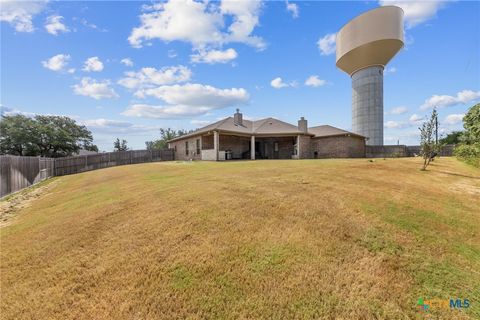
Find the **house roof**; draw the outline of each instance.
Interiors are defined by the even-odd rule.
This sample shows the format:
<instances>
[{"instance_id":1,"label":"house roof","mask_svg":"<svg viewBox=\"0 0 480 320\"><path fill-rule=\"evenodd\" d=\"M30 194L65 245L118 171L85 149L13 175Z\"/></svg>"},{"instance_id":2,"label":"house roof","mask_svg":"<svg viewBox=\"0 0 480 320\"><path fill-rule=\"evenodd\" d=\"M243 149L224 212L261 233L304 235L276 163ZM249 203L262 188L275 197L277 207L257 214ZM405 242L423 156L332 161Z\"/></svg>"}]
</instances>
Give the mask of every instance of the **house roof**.
<instances>
[{"instance_id":1,"label":"house roof","mask_svg":"<svg viewBox=\"0 0 480 320\"><path fill-rule=\"evenodd\" d=\"M212 131L216 131L250 135L286 135L290 134L295 135L304 134L316 137L321 137L343 135L349 134L361 137L361 135L355 134L341 129L326 125L309 128L307 133L300 131L297 126L291 124L271 117L253 121L243 119L242 125L234 124L234 117L228 117L226 118L196 130L188 134L170 140L167 142L172 142Z\"/></svg>"},{"instance_id":2,"label":"house roof","mask_svg":"<svg viewBox=\"0 0 480 320\"><path fill-rule=\"evenodd\" d=\"M342 135L349 135L366 138L364 136L354 133L338 128L328 125L320 125L322 126L311 127L308 129L309 133L310 133L314 134L314 138L321 137L337 136Z\"/></svg>"}]
</instances>

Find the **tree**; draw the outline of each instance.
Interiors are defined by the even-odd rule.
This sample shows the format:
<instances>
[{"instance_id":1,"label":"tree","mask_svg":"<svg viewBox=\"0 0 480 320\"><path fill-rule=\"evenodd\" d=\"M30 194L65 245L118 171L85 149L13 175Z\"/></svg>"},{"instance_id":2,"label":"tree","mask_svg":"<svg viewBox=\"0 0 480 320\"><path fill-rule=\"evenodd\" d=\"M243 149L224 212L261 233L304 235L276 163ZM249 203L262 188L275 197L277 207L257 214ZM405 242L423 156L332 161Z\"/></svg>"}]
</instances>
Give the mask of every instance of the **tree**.
<instances>
[{"instance_id":1,"label":"tree","mask_svg":"<svg viewBox=\"0 0 480 320\"><path fill-rule=\"evenodd\" d=\"M430 117L427 121L422 124L422 127L419 128L420 132L420 153L424 160L422 170L426 170L427 167L441 147L436 141L436 131L438 123L438 114L435 108Z\"/></svg>"},{"instance_id":2,"label":"tree","mask_svg":"<svg viewBox=\"0 0 480 320\"><path fill-rule=\"evenodd\" d=\"M114 152L127 151L128 151L127 141L123 139L120 142L120 140L118 137L115 142L114 140Z\"/></svg>"},{"instance_id":3,"label":"tree","mask_svg":"<svg viewBox=\"0 0 480 320\"><path fill-rule=\"evenodd\" d=\"M0 123L0 154L23 155L34 155L38 152L34 142L36 134L34 121L30 118L19 114L20 115L2 116Z\"/></svg>"},{"instance_id":4,"label":"tree","mask_svg":"<svg viewBox=\"0 0 480 320\"><path fill-rule=\"evenodd\" d=\"M36 115L35 119L38 134L36 138L36 143L40 150L40 155L54 157L70 155L74 153L78 153L81 149L96 149L92 145L93 138L91 132L84 126L77 125L74 119L63 116L50 116Z\"/></svg>"},{"instance_id":5,"label":"tree","mask_svg":"<svg viewBox=\"0 0 480 320\"><path fill-rule=\"evenodd\" d=\"M145 142L147 149L147 150L156 149L162 150L168 148L168 141L191 132L193 131L181 130L176 131L170 128L165 129L161 128L160 131L160 139L152 141L149 141Z\"/></svg>"},{"instance_id":6,"label":"tree","mask_svg":"<svg viewBox=\"0 0 480 320\"><path fill-rule=\"evenodd\" d=\"M15 115L11 116L2 116L0 123L0 153L7 154L30 156L57 157L68 156L78 152L81 149L94 150L99 148L92 144L93 138L91 133L85 126L76 124L75 120L68 117L60 116L46 116L38 115L33 118L27 117L23 115Z\"/></svg>"},{"instance_id":7,"label":"tree","mask_svg":"<svg viewBox=\"0 0 480 320\"><path fill-rule=\"evenodd\" d=\"M459 144L461 141L463 132L461 131L454 131L450 133L445 137L441 139L440 138L440 143L443 144Z\"/></svg>"},{"instance_id":8,"label":"tree","mask_svg":"<svg viewBox=\"0 0 480 320\"><path fill-rule=\"evenodd\" d=\"M462 143L455 148L454 153L458 159L475 166L480 167L480 104L475 104L477 105L472 106L464 117L463 119L465 131L462 135L461 139Z\"/></svg>"},{"instance_id":9,"label":"tree","mask_svg":"<svg viewBox=\"0 0 480 320\"><path fill-rule=\"evenodd\" d=\"M480 103L471 107L464 117L463 120L464 124L465 132L462 139L466 144L480 144Z\"/></svg>"}]
</instances>

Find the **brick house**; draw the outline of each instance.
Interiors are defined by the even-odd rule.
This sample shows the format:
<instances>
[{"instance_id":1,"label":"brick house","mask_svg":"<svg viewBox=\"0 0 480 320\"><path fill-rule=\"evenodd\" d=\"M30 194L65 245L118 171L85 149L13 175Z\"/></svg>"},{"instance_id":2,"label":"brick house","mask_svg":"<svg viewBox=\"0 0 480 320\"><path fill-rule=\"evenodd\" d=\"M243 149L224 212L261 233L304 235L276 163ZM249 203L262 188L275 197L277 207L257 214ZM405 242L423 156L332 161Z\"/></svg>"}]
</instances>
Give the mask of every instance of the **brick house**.
<instances>
[{"instance_id":1,"label":"brick house","mask_svg":"<svg viewBox=\"0 0 480 320\"><path fill-rule=\"evenodd\" d=\"M175 160L218 160L241 159L303 159L326 158L354 158L365 157L365 137L357 134L327 125L308 127L307 120L302 117L298 122L297 126L272 118L267 118L254 121L244 120L238 109L233 117L229 117L199 129L193 132L168 141L169 148L175 149Z\"/></svg>"}]
</instances>

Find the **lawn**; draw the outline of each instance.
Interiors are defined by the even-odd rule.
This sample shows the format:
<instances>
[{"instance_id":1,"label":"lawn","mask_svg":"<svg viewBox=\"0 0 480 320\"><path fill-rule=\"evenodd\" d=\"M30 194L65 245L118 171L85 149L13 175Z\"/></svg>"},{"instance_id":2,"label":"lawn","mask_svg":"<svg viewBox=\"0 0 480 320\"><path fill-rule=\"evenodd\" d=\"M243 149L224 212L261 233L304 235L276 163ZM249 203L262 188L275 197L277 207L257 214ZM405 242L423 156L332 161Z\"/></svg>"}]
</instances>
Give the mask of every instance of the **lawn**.
<instances>
[{"instance_id":1,"label":"lawn","mask_svg":"<svg viewBox=\"0 0 480 320\"><path fill-rule=\"evenodd\" d=\"M420 171L420 159L402 159L299 160L273 161L152 163L117 167L51 179L50 188L15 212L12 222L1 228L1 319L259 319L330 319L417 318L480 319L480 170L450 158L437 159L426 172ZM418 299L468 299L471 307L461 310L433 306L427 314L416 306Z\"/></svg>"}]
</instances>

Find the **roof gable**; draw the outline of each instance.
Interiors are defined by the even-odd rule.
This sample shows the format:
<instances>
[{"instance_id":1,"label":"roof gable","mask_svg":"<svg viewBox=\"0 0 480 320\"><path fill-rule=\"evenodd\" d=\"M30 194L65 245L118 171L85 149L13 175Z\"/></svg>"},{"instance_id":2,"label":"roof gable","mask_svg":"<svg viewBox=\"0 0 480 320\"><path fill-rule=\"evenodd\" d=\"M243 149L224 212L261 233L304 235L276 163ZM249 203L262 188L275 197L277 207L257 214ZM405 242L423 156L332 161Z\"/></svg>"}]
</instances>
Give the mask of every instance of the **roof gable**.
<instances>
[{"instance_id":1,"label":"roof gable","mask_svg":"<svg viewBox=\"0 0 480 320\"><path fill-rule=\"evenodd\" d=\"M217 130L241 134L256 135L281 135L290 134L294 135L301 134L306 134L303 132L299 131L298 127L289 123L271 117L252 121L243 119L242 125L234 124L234 117L228 117L198 129L191 133L168 141L173 141L182 139L204 133ZM321 137L345 135L363 136L341 129L328 125L322 125L308 128L307 134L317 137Z\"/></svg>"},{"instance_id":2,"label":"roof gable","mask_svg":"<svg viewBox=\"0 0 480 320\"><path fill-rule=\"evenodd\" d=\"M364 136L354 133L335 127L328 125L322 125L320 126L311 127L308 129L309 133L310 133L314 134L314 138L317 137L337 136L340 135L352 135L362 137Z\"/></svg>"}]
</instances>

